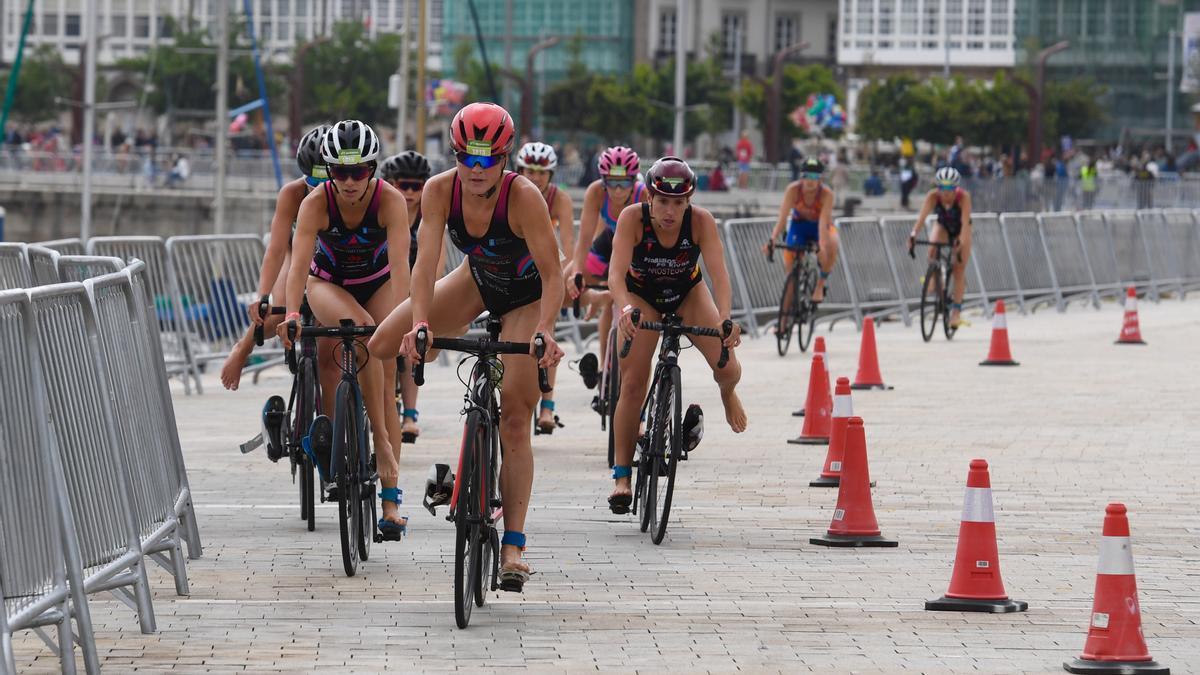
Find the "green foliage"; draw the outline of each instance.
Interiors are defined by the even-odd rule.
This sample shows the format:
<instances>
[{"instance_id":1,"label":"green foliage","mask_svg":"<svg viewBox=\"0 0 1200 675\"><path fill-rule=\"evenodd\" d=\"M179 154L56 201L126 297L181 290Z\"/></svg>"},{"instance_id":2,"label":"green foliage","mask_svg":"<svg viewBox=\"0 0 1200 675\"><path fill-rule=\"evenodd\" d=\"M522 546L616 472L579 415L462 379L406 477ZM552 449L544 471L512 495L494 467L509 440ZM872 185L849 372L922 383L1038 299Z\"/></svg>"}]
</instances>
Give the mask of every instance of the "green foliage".
<instances>
[{"instance_id":1,"label":"green foliage","mask_svg":"<svg viewBox=\"0 0 1200 675\"><path fill-rule=\"evenodd\" d=\"M390 119L395 115L387 106L388 79L395 71L400 55L400 35L380 33L376 39L370 39L364 26L357 22L347 21L335 25L329 39L316 44L309 49L303 61L304 77L305 123L352 118L362 120L373 125Z\"/></svg>"},{"instance_id":2,"label":"green foliage","mask_svg":"<svg viewBox=\"0 0 1200 675\"><path fill-rule=\"evenodd\" d=\"M454 48L453 56L455 79L467 85L468 89L463 103L491 100L486 71L481 61L475 58L476 44L473 40L463 40L456 41ZM499 77L499 73L493 73L493 77ZM497 82L498 88L501 82Z\"/></svg>"},{"instance_id":3,"label":"green foliage","mask_svg":"<svg viewBox=\"0 0 1200 675\"><path fill-rule=\"evenodd\" d=\"M992 80L965 80L959 76L948 82L941 78L932 78L923 82L908 74L895 75L867 86L859 97L858 131L867 138L889 140L906 137L944 144L952 143L956 135L961 135L971 143L996 146L1026 141L1030 102L1026 89L1003 73L997 73ZM1104 122L1105 116L1100 100L1105 90L1089 80L1072 80L1067 82L1047 83L1043 111L1044 141L1055 141L1061 136L1086 137Z\"/></svg>"},{"instance_id":4,"label":"green foliage","mask_svg":"<svg viewBox=\"0 0 1200 675\"><path fill-rule=\"evenodd\" d=\"M211 110L215 108L216 94L214 83L217 59L215 51L194 51L214 49L215 44L206 31L193 26L183 31L177 24L172 28L175 44L161 44L146 55L119 61L114 67L139 76L150 72L148 105L159 114L172 109L197 110ZM252 58L249 54L230 55L229 100L232 108L259 97ZM274 110L281 110L279 104L286 86L282 78L268 71L264 74L269 98ZM231 21L229 40L231 48L244 49L249 39L242 37L246 30L244 21Z\"/></svg>"},{"instance_id":5,"label":"green foliage","mask_svg":"<svg viewBox=\"0 0 1200 675\"><path fill-rule=\"evenodd\" d=\"M801 65L785 62L782 73L780 102L781 130L783 140L803 133L791 122L790 115L793 110L806 103L808 96L812 94L833 94L838 103L844 103L844 94L829 68L821 65ZM763 81L744 79L740 92L736 97L738 108L744 112L754 117L760 129L767 129L768 106L765 87Z\"/></svg>"},{"instance_id":6,"label":"green foliage","mask_svg":"<svg viewBox=\"0 0 1200 675\"><path fill-rule=\"evenodd\" d=\"M57 96L67 100L73 98L76 70L65 66L58 50L53 45L40 45L36 49L26 48L11 111L13 118L26 122L39 122L56 118L67 104L54 101ZM0 87L7 87L9 75L4 75Z\"/></svg>"}]
</instances>

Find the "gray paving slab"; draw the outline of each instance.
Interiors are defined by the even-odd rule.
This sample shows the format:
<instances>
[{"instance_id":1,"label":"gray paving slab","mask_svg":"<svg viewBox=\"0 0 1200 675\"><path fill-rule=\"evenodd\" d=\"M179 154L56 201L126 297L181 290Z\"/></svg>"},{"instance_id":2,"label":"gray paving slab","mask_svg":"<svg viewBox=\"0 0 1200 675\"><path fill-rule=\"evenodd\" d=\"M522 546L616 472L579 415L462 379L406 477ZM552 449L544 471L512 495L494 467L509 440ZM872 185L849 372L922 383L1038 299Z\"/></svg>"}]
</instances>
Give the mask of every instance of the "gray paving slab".
<instances>
[{"instance_id":1,"label":"gray paving slab","mask_svg":"<svg viewBox=\"0 0 1200 675\"><path fill-rule=\"evenodd\" d=\"M809 368L808 355L776 356L773 341L748 341L738 353L746 368L741 391L752 419L748 433L736 437L722 424L716 389L695 353L685 353L685 399L703 404L708 420L704 443L681 469L671 527L663 546L654 546L629 518L608 514L603 434L579 379L563 369L557 399L566 428L534 439L537 464L527 555L538 572L522 596L499 594L460 632L453 620L453 528L418 505L428 464L453 460L459 439L461 387L451 369L431 369L421 401L423 436L405 449L401 467L412 536L401 544L377 545L354 579L342 574L334 508L320 507L316 533L304 531L287 469L236 447L258 430L256 413L265 397L289 386L280 369L229 394L209 375L204 396L174 396L205 545L205 558L189 562L191 596L180 599L162 570L151 568L159 632L145 637L126 606L97 595L91 607L107 672L307 672L488 671L515 667L537 672L1061 672L1061 661L1077 656L1085 639L1104 504L1122 500L1129 508L1146 637L1153 657L1180 673L1200 671L1200 473L1194 458L1200 435L1195 413L1200 394L1200 302L1142 303L1143 347L1114 346L1122 315L1119 306L1008 316L1016 369L982 368L991 326L979 315L950 342L922 343L916 330L886 323L877 330L882 372L895 391L854 393L854 411L865 419L874 504L884 534L900 541L898 549L828 550L807 543L829 526L837 491L807 487L820 470L826 448L788 445L801 421L789 415L803 400ZM944 594L952 569L967 463L976 456L990 462L1003 574L1010 595L1031 604L1027 613L988 616L923 612L923 601ZM854 376L860 335L844 322L826 335L834 374ZM40 642L25 633L16 640L21 672L56 671L58 662Z\"/></svg>"}]
</instances>

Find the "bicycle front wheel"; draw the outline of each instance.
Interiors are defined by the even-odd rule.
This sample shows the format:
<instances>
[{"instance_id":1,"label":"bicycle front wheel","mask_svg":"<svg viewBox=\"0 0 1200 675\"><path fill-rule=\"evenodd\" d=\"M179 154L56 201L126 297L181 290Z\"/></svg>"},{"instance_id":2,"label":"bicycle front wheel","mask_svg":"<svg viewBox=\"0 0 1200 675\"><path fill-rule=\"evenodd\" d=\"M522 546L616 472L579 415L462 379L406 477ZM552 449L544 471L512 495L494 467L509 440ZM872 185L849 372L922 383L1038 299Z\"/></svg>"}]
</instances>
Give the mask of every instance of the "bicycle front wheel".
<instances>
[{"instance_id":1,"label":"bicycle front wheel","mask_svg":"<svg viewBox=\"0 0 1200 675\"><path fill-rule=\"evenodd\" d=\"M606 363L606 374L604 378L603 405L604 424L607 429L608 440L607 459L609 468L613 467L615 460L615 440L614 423L616 408L620 390L620 381L619 358L617 350L617 333L614 328L610 333L610 338L607 350Z\"/></svg>"},{"instance_id":2,"label":"bicycle front wheel","mask_svg":"<svg viewBox=\"0 0 1200 675\"><path fill-rule=\"evenodd\" d=\"M299 498L301 505L301 519L306 521L308 531L315 531L315 469L311 460L302 448L302 439L308 432L315 415L316 404L315 400L317 383L315 368L312 360L305 358L300 367L298 377L297 405L292 427L293 439L293 451L299 474Z\"/></svg>"},{"instance_id":3,"label":"bicycle front wheel","mask_svg":"<svg viewBox=\"0 0 1200 675\"><path fill-rule=\"evenodd\" d=\"M339 532L344 570L347 576L355 576L360 558L358 542L361 526L360 482L358 477L359 431L355 422L355 406L357 402L353 394L352 386L347 382L341 382L337 388L335 414L333 428L333 449L335 481L338 487Z\"/></svg>"},{"instance_id":4,"label":"bicycle front wheel","mask_svg":"<svg viewBox=\"0 0 1200 675\"><path fill-rule=\"evenodd\" d=\"M456 530L454 579L456 624L460 629L468 627L477 595L480 591L483 555L482 536L486 502L481 472L486 471L486 466L480 461L487 449L486 429L479 410L469 412L466 420L460 458L461 466L457 481L458 496L454 506Z\"/></svg>"},{"instance_id":5,"label":"bicycle front wheel","mask_svg":"<svg viewBox=\"0 0 1200 675\"><path fill-rule=\"evenodd\" d=\"M781 294L776 327L777 349L779 356L785 356L789 348L796 317L796 296L797 276L794 272L789 272Z\"/></svg>"},{"instance_id":6,"label":"bicycle front wheel","mask_svg":"<svg viewBox=\"0 0 1200 675\"><path fill-rule=\"evenodd\" d=\"M927 269L924 280L921 298L920 312L922 337L925 342L929 342L934 334L942 308L942 275L938 266L931 264Z\"/></svg>"},{"instance_id":7,"label":"bicycle front wheel","mask_svg":"<svg viewBox=\"0 0 1200 675\"><path fill-rule=\"evenodd\" d=\"M651 445L654 464L650 494L654 502L651 537L654 544L660 544L665 536L671 508L676 472L681 453L682 416L680 394L680 370L672 368L665 375L655 403L658 412L655 416Z\"/></svg>"},{"instance_id":8,"label":"bicycle front wheel","mask_svg":"<svg viewBox=\"0 0 1200 675\"><path fill-rule=\"evenodd\" d=\"M806 267L801 273L800 289L795 301L797 309L797 320L796 318L798 343L802 352L806 352L812 341L815 326L816 312L816 307L810 298L815 290L817 282L817 270L815 265Z\"/></svg>"}]
</instances>

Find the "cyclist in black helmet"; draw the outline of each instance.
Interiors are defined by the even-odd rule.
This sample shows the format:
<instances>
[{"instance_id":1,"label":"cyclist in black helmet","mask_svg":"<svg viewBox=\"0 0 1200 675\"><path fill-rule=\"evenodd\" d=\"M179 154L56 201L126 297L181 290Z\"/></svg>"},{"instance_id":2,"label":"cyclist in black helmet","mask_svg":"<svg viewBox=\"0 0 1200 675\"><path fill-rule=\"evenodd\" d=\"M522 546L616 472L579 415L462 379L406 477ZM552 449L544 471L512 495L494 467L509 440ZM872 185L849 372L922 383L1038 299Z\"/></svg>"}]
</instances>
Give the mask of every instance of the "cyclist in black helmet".
<instances>
[{"instance_id":1,"label":"cyclist in black helmet","mask_svg":"<svg viewBox=\"0 0 1200 675\"><path fill-rule=\"evenodd\" d=\"M296 161L302 175L284 185L278 192L267 248L262 263L256 297L270 297L273 305L286 305L285 289L287 272L290 265L291 242L301 202L313 190L321 186L329 177L326 162L321 158L320 141L329 126L322 125L312 129L302 137L297 150ZM241 373L254 346L253 333L256 325L264 325L264 335L272 335L282 319L277 316L259 317L259 303L255 302L248 305L251 323L246 333L235 345L222 367L220 377L226 389L235 390L239 387ZM331 367L329 376L336 380L336 368Z\"/></svg>"},{"instance_id":2,"label":"cyclist in black helmet","mask_svg":"<svg viewBox=\"0 0 1200 675\"><path fill-rule=\"evenodd\" d=\"M421 199L425 183L432 173L430 164L422 154L409 150L387 158L380 166L379 176L399 190L407 203L411 238L409 253L410 272L417 258L418 231L421 221ZM417 400L419 390L412 378L401 374L399 378L400 394L397 401L402 411L402 441L415 442L419 435ZM444 273L446 256L443 248L438 266L438 278ZM407 371L399 366L397 370Z\"/></svg>"}]
</instances>

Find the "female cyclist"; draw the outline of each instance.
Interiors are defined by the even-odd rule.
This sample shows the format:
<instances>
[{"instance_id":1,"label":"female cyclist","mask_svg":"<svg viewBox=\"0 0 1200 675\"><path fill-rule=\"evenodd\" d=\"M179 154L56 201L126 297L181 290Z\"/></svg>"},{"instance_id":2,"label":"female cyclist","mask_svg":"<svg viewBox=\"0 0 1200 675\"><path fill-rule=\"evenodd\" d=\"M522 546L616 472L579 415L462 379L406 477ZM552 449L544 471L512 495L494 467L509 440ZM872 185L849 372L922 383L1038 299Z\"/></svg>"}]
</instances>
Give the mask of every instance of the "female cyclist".
<instances>
[{"instance_id":1,"label":"female cyclist","mask_svg":"<svg viewBox=\"0 0 1200 675\"><path fill-rule=\"evenodd\" d=\"M953 260L953 293L954 301L951 306L950 322L952 327L957 328L963 323L961 318L962 300L965 289L965 270L970 258L972 237L971 222L971 195L960 186L961 178L959 172L951 167L944 167L935 172L934 187L927 194L909 238L908 245L909 254L913 255L916 238L924 227L926 218L932 214L936 214L936 221L933 225L930 240L937 243L952 243L957 254ZM931 261L936 260L937 250L930 246L929 257Z\"/></svg>"},{"instance_id":2,"label":"female cyclist","mask_svg":"<svg viewBox=\"0 0 1200 675\"><path fill-rule=\"evenodd\" d=\"M270 296L276 305L286 305L285 289L290 261L292 239L301 202L313 190L320 187L328 178L327 168L320 152L320 141L329 126L321 125L311 130L303 136L297 149L296 162L303 176L285 184L278 192L268 243L262 263L256 296L261 298ZM275 316L262 317L259 313L259 303L255 302L248 306L251 325L235 345L222 367L220 375L223 386L231 391L238 388L243 368L254 346L254 328L263 324L265 334L272 334L282 319Z\"/></svg>"},{"instance_id":3,"label":"female cyclist","mask_svg":"<svg viewBox=\"0 0 1200 675\"><path fill-rule=\"evenodd\" d=\"M716 222L709 211L689 204L695 188L695 174L682 159L665 156L653 165L645 178L650 202L627 207L620 213L613 245L608 281L615 305L622 307L618 325L622 341L632 339L631 350L620 362L621 388L614 421L615 437L614 488L608 502L613 513L627 513L632 500L630 476L640 410L648 389L651 361L659 338L654 332L639 332L632 319L633 309L639 309L643 320L656 321L669 312L677 314L685 324L718 328L731 316L732 290ZM717 368L722 342L717 338L694 336L691 340L707 361L719 387L727 421L734 433L745 431L748 419L735 389L742 372L733 350L740 342L740 329L736 321L732 332L722 343L731 350L725 368ZM712 278L714 293L710 293L700 274L701 255Z\"/></svg>"},{"instance_id":4,"label":"female cyclist","mask_svg":"<svg viewBox=\"0 0 1200 675\"><path fill-rule=\"evenodd\" d=\"M586 190L581 215L579 236L576 242L571 269L565 279L569 295L572 300L580 294L573 281L575 272L583 272L587 284L603 283L608 276L609 262L618 215L629 205L646 201L648 194L639 178L639 157L632 149L622 146L613 146L604 151L597 162L601 178L593 182ZM599 362L587 354L579 363L580 372L590 389L597 380L598 363L606 358L607 339L612 319L612 303L604 303L599 325ZM603 220L603 227L596 233L599 220Z\"/></svg>"},{"instance_id":5,"label":"female cyclist","mask_svg":"<svg viewBox=\"0 0 1200 675\"><path fill-rule=\"evenodd\" d=\"M552 146L539 142L525 143L514 158L518 174L526 177L538 188L546 202L553 226L558 235L562 254L567 257L574 252L574 224L573 205L570 196L553 183L553 175L559 160ZM559 424L552 391L542 393L537 422L538 433L552 433ZM552 389L555 383L557 368L548 371L549 382Z\"/></svg>"},{"instance_id":6,"label":"female cyclist","mask_svg":"<svg viewBox=\"0 0 1200 675\"><path fill-rule=\"evenodd\" d=\"M408 211L411 241L409 251L409 265L410 273L417 259L418 232L421 221L420 202L425 183L431 174L430 164L424 156L414 151L410 150L388 158L380 165L379 176L398 190L404 197ZM399 394L397 402L402 409L402 442L414 443L419 436L417 400L419 390L412 378L406 377L402 361L397 364ZM438 273L439 278L445 269L445 253L443 249L439 258Z\"/></svg>"},{"instance_id":7,"label":"female cyclist","mask_svg":"<svg viewBox=\"0 0 1200 675\"><path fill-rule=\"evenodd\" d=\"M411 298L385 319L369 344L372 353L387 360L400 353L416 359L416 331L423 326L430 336L451 335L486 311L502 320L501 340L524 342L541 333L547 346L540 367L554 367L563 355L553 338L554 323L562 303L563 286L557 248L545 199L530 181L504 169L515 138L515 128L509 113L493 103L473 103L460 110L451 121L450 135L457 166L428 180L422 199L422 221ZM515 591L529 579L530 567L521 559L525 543L524 531L533 478L530 426L539 391L535 361L525 356L505 356L501 401L500 433L503 453L500 481L505 532L501 542L501 579ZM447 231L454 245L466 254L465 262L434 284L437 258Z\"/></svg>"},{"instance_id":8,"label":"female cyclist","mask_svg":"<svg viewBox=\"0 0 1200 675\"><path fill-rule=\"evenodd\" d=\"M821 182L825 166L819 159L811 157L804 159L800 166L800 179L790 184L785 191L777 222L769 242L763 247L764 253L783 233L786 224L787 234L785 242L788 246L803 249L809 242L817 241L818 247L819 279L810 299L816 304L824 300L825 284L837 260L839 245L838 233L832 218L832 210L835 199L834 190ZM796 259L796 254L791 251L783 251L783 262L785 269L790 270Z\"/></svg>"},{"instance_id":9,"label":"female cyclist","mask_svg":"<svg viewBox=\"0 0 1200 675\"><path fill-rule=\"evenodd\" d=\"M322 139L321 151L332 179L301 204L287 286L287 313L277 332L289 347L289 326L296 337L302 333L298 308L303 294L319 323L335 327L341 319L352 319L356 325L369 325L381 320L408 295L409 273L406 258L409 248L409 218L405 199L390 185L374 177L381 144L372 128L359 120L344 120L331 127ZM396 364L393 353L390 358L368 358L359 371L378 464L383 514L378 527L385 539L398 540L406 530L407 519L397 513L403 496L398 486L401 435L399 418L394 405L387 405L394 385ZM317 461L323 480L329 480L324 462ZM337 360L335 354L322 352L317 359Z\"/></svg>"}]
</instances>

